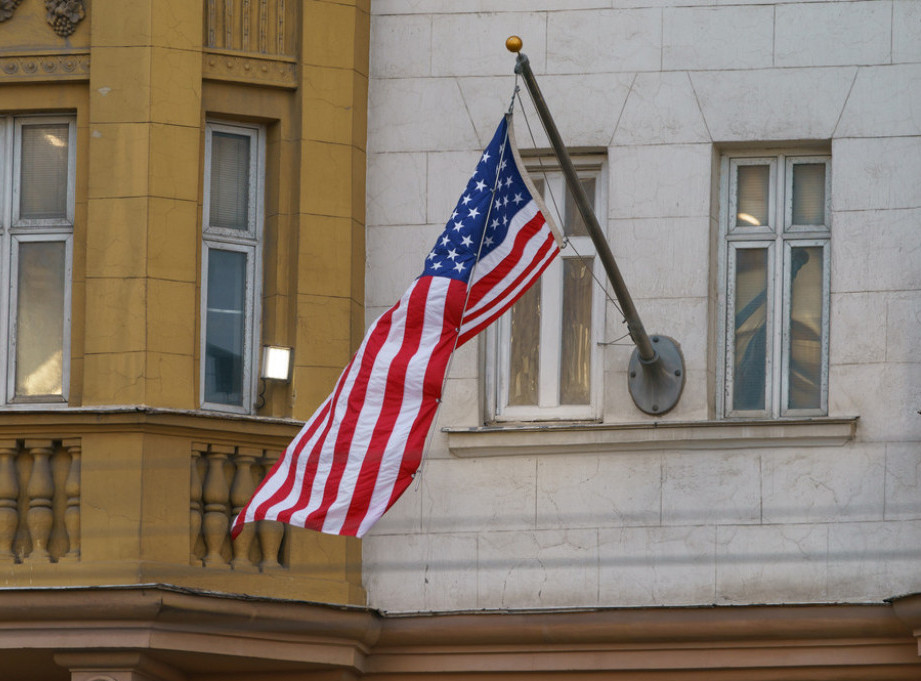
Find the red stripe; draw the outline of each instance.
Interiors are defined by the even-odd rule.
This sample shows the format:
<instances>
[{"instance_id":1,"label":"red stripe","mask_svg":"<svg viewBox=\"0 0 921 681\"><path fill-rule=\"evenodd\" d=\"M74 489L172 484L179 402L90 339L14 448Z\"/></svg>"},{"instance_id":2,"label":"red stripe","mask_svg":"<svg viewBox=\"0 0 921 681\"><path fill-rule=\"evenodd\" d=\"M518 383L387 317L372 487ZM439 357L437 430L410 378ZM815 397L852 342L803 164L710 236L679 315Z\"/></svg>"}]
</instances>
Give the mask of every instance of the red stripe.
<instances>
[{"instance_id":1,"label":"red stripe","mask_svg":"<svg viewBox=\"0 0 921 681\"><path fill-rule=\"evenodd\" d=\"M431 277L422 277L416 281L406 304L406 318L399 350L390 361L387 377L384 387L385 391L374 432L367 446L366 456L379 461L386 444L386 438L382 442L374 437L380 430L387 429L387 437L398 414L403 394L406 365L418 348L424 324L427 298L431 283ZM348 462L357 424L360 418L374 364L363 362L361 372L349 397L348 409L334 447L332 465L324 490L322 502L307 518L307 526L321 525L330 507L337 498L341 481ZM388 339L388 333L375 338L374 358L378 356ZM367 494L369 498L373 488L373 481L370 491L357 486L351 492L351 496Z\"/></svg>"}]
</instances>

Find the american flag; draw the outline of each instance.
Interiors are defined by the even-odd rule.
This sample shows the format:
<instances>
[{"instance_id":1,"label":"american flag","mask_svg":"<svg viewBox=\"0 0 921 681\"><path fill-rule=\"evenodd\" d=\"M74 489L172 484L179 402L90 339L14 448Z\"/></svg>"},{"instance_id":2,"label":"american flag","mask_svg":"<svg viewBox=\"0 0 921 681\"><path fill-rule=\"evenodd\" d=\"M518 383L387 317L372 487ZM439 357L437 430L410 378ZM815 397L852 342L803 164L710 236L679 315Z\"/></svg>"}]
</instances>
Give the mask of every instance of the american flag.
<instances>
[{"instance_id":1,"label":"american flag","mask_svg":"<svg viewBox=\"0 0 921 681\"><path fill-rule=\"evenodd\" d=\"M234 521L232 532L236 538L245 523L266 518L327 533L362 537L408 487L421 463L426 437L438 407L451 352L492 323L520 297L559 253L554 227L545 219L540 200L522 167L510 131L510 116L505 116L495 132L444 229L425 261L424 271L392 308L372 324L357 352L338 380L332 393L302 428Z\"/></svg>"}]
</instances>

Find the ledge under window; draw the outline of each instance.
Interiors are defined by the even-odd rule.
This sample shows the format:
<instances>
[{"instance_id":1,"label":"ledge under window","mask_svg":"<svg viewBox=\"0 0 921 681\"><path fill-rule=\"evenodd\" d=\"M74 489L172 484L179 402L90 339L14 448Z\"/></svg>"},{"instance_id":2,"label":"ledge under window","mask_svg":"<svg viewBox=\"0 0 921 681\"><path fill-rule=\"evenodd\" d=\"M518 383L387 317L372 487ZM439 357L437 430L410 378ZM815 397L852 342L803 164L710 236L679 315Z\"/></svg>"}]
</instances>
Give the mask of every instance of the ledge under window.
<instances>
[{"instance_id":1,"label":"ledge under window","mask_svg":"<svg viewBox=\"0 0 921 681\"><path fill-rule=\"evenodd\" d=\"M450 452L456 457L502 456L549 454L573 454L661 449L675 450L734 449L799 446L840 446L855 438L858 416L848 417L819 417L799 419L701 421L656 421L645 423L604 424L600 423L508 424L467 428L444 428Z\"/></svg>"}]
</instances>

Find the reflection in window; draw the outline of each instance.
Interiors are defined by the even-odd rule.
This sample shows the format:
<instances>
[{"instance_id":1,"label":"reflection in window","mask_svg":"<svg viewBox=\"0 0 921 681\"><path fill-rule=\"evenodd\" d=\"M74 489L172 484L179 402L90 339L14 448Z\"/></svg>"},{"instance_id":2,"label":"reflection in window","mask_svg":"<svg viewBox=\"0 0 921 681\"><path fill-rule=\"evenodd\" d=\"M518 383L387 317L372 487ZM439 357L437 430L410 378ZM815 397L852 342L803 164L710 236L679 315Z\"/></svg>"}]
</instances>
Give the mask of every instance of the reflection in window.
<instances>
[{"instance_id":1,"label":"reflection in window","mask_svg":"<svg viewBox=\"0 0 921 681\"><path fill-rule=\"evenodd\" d=\"M238 252L210 249L208 260L207 325L205 352L205 401L236 405L243 405L243 361L245 346L245 324L246 254Z\"/></svg>"},{"instance_id":2,"label":"reflection in window","mask_svg":"<svg viewBox=\"0 0 921 681\"><path fill-rule=\"evenodd\" d=\"M735 332L733 378L733 410L763 410L765 406L765 390L767 347L766 330L767 308L767 279L768 249L740 249L736 251L735 294Z\"/></svg>"}]
</instances>

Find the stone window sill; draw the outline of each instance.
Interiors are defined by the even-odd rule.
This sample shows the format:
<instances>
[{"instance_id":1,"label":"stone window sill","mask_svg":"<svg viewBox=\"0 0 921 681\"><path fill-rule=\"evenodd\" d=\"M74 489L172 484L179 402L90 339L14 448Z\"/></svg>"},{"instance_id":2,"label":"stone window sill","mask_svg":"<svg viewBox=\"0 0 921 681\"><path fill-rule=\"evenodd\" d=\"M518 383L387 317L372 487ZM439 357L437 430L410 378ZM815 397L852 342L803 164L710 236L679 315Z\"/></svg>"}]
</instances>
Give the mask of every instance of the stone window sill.
<instances>
[{"instance_id":1,"label":"stone window sill","mask_svg":"<svg viewBox=\"0 0 921 681\"><path fill-rule=\"evenodd\" d=\"M848 417L818 417L797 419L696 421L656 421L645 423L576 423L508 424L467 428L444 428L450 452L458 457L573 454L660 449L677 450L707 450L776 447L840 446L855 438L858 416Z\"/></svg>"}]
</instances>

